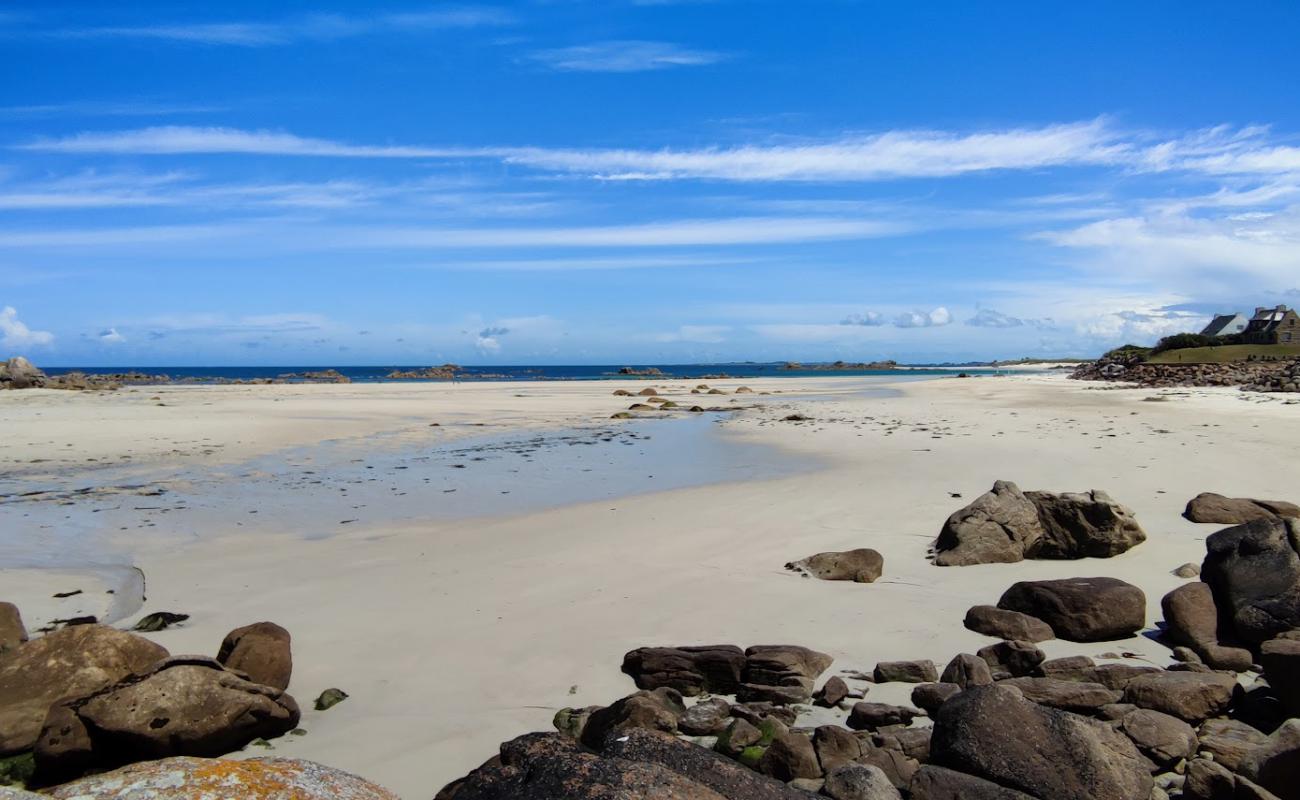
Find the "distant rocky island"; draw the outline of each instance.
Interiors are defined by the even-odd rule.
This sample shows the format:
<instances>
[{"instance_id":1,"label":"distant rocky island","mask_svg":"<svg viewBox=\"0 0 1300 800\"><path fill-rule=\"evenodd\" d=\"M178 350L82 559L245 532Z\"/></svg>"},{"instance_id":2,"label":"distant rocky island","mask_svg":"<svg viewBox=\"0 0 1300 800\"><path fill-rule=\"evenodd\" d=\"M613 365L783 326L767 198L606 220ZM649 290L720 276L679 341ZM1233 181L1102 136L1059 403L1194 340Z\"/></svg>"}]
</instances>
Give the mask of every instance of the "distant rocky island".
<instances>
[{"instance_id":1,"label":"distant rocky island","mask_svg":"<svg viewBox=\"0 0 1300 800\"><path fill-rule=\"evenodd\" d=\"M870 362L854 362L837 361L830 363L819 363L805 364L798 362L786 362L778 368L787 371L852 371L875 370L894 370L899 369L901 365L895 360L885 360Z\"/></svg>"}]
</instances>

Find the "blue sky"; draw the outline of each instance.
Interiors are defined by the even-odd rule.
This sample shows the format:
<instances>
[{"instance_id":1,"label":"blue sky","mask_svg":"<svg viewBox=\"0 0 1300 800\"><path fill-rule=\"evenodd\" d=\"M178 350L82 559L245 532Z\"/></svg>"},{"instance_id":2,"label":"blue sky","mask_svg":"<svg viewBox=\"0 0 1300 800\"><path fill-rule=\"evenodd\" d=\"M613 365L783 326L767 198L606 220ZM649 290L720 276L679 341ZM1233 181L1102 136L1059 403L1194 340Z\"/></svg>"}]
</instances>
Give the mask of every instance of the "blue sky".
<instances>
[{"instance_id":1,"label":"blue sky","mask_svg":"<svg viewBox=\"0 0 1300 800\"><path fill-rule=\"evenodd\" d=\"M1199 327L1210 312L1300 301L1300 7L1293 3L1097 2L1084 4L540 0L496 5L326 2L6 3L0 13L0 350L52 365L475 363L663 363L725 360L948 359L1094 354L1111 345Z\"/></svg>"}]
</instances>

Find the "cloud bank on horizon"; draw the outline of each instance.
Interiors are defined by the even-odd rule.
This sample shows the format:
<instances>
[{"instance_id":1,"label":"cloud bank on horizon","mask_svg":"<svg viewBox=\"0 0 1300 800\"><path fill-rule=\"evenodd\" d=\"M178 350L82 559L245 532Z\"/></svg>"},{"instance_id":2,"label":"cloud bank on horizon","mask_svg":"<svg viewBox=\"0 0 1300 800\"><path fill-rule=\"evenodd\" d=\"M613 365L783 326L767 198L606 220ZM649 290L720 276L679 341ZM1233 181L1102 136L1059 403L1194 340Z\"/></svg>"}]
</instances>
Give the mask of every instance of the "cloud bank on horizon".
<instances>
[{"instance_id":1,"label":"cloud bank on horizon","mask_svg":"<svg viewBox=\"0 0 1300 800\"><path fill-rule=\"evenodd\" d=\"M1299 61L1300 9L1184 10L1184 30L1169 32L1158 8L1037 9L1032 15L946 4L944 15L825 2L815 15L769 3L458 5L398 2L365 15L328 8L284 16L240 0L218 14L176 18L166 3L87 14L56 3L20 4L0 18L0 52L25 75L0 90L0 347L51 364L579 363L900 358L919 362L1086 354L1200 327L1211 314L1300 299L1300 108L1284 100ZM1114 67L1103 76L1077 67L1094 56ZM1143 36L1116 35L1117 14ZM983 47L992 31L1011 47Z\"/></svg>"}]
</instances>

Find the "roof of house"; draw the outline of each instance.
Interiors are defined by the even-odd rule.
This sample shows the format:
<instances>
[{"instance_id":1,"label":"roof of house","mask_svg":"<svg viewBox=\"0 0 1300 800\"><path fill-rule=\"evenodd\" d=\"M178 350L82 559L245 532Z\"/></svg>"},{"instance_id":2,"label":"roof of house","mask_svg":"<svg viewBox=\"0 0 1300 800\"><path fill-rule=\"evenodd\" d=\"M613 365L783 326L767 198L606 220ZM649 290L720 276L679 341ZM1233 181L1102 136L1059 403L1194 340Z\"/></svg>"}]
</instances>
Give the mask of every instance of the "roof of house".
<instances>
[{"instance_id":1,"label":"roof of house","mask_svg":"<svg viewBox=\"0 0 1300 800\"><path fill-rule=\"evenodd\" d=\"M1251 333L1270 332L1276 329L1287 315L1292 312L1286 305L1280 305L1273 308L1257 307L1255 313L1246 330Z\"/></svg>"},{"instance_id":2,"label":"roof of house","mask_svg":"<svg viewBox=\"0 0 1300 800\"><path fill-rule=\"evenodd\" d=\"M1233 314L1217 315L1213 319L1200 334L1207 336L1218 336L1223 334L1228 326L1240 319L1244 324L1245 320L1244 316L1238 313Z\"/></svg>"}]
</instances>

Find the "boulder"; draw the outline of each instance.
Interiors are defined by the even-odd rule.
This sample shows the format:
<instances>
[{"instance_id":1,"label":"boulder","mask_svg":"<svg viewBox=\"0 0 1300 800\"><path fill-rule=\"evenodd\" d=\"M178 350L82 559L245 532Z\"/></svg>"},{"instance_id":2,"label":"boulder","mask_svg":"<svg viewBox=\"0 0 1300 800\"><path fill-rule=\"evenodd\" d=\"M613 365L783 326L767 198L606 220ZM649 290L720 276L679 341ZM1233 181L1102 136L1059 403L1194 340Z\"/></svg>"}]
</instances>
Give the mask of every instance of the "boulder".
<instances>
[{"instance_id":1,"label":"boulder","mask_svg":"<svg viewBox=\"0 0 1300 800\"><path fill-rule=\"evenodd\" d=\"M854 763L841 766L827 773L823 787L821 792L834 800L901 800L901 796L884 771L875 766Z\"/></svg>"},{"instance_id":2,"label":"boulder","mask_svg":"<svg viewBox=\"0 0 1300 800\"><path fill-rule=\"evenodd\" d=\"M1037 618L1019 612L1002 609L989 605L979 605L969 609L963 622L967 629L1006 640L1026 641L1035 643L1055 639L1055 634L1050 625Z\"/></svg>"},{"instance_id":3,"label":"boulder","mask_svg":"<svg viewBox=\"0 0 1300 800\"><path fill-rule=\"evenodd\" d=\"M804 647L792 645L761 645L747 648L743 682L736 695L742 702L765 701L781 704L803 703L810 701L815 679L830 666L833 660L831 656Z\"/></svg>"},{"instance_id":4,"label":"boulder","mask_svg":"<svg viewBox=\"0 0 1300 800\"><path fill-rule=\"evenodd\" d=\"M802 734L794 733L787 733L774 739L764 752L759 764L759 771L781 781L789 781L800 778L822 778L822 772L810 737Z\"/></svg>"},{"instance_id":5,"label":"boulder","mask_svg":"<svg viewBox=\"0 0 1300 800\"><path fill-rule=\"evenodd\" d=\"M813 733L813 745L820 765L827 773L842 765L857 761L862 756L861 743L857 737L844 728L837 725L824 725L816 728Z\"/></svg>"},{"instance_id":6,"label":"boulder","mask_svg":"<svg viewBox=\"0 0 1300 800\"><path fill-rule=\"evenodd\" d=\"M66 781L88 768L114 767L134 761L181 756L215 757L238 749L258 738L275 738L296 727L301 714L293 698L279 690L247 681L214 660L197 657L168 658L140 674L134 674L82 697L64 700L51 708L35 746L37 774L46 783Z\"/></svg>"},{"instance_id":7,"label":"boulder","mask_svg":"<svg viewBox=\"0 0 1300 800\"><path fill-rule=\"evenodd\" d=\"M1032 643L1019 641L1003 641L980 649L976 654L985 660L993 671L1006 672L1013 676L1028 676L1045 660L1045 654Z\"/></svg>"},{"instance_id":8,"label":"boulder","mask_svg":"<svg viewBox=\"0 0 1300 800\"><path fill-rule=\"evenodd\" d=\"M1198 744L1197 733L1189 724L1175 717L1150 709L1137 709L1122 717L1121 729L1137 746L1140 751L1159 766L1169 766L1182 759L1189 758L1196 752Z\"/></svg>"},{"instance_id":9,"label":"boulder","mask_svg":"<svg viewBox=\"0 0 1300 800\"><path fill-rule=\"evenodd\" d=\"M833 708L849 696L849 688L845 681L837 676L832 676L816 693L814 697L814 704L826 708Z\"/></svg>"},{"instance_id":10,"label":"boulder","mask_svg":"<svg viewBox=\"0 0 1300 800\"><path fill-rule=\"evenodd\" d=\"M671 736L642 729L637 729L609 735L600 751L605 758L623 762L647 764L663 767L725 798L764 800L806 800L806 796L783 784L722 756ZM647 795L647 800L663 795Z\"/></svg>"},{"instance_id":11,"label":"boulder","mask_svg":"<svg viewBox=\"0 0 1300 800\"><path fill-rule=\"evenodd\" d=\"M653 798L681 797L696 800L722 800L725 796L662 765L602 756L585 750L572 740L558 733L531 733L502 744L499 754L462 778L447 785L435 796L435 800L649 800Z\"/></svg>"},{"instance_id":12,"label":"boulder","mask_svg":"<svg viewBox=\"0 0 1300 800\"><path fill-rule=\"evenodd\" d=\"M911 693L911 701L913 705L924 710L932 717L936 714L941 706L953 696L962 691L962 687L954 683L935 682L917 685Z\"/></svg>"},{"instance_id":13,"label":"boulder","mask_svg":"<svg viewBox=\"0 0 1300 800\"><path fill-rule=\"evenodd\" d=\"M902 751L891 748L877 747L869 742L864 742L862 748L861 763L878 767L886 774L893 785L901 790L907 788L916 772L920 767L920 763L915 759L909 757Z\"/></svg>"},{"instance_id":14,"label":"boulder","mask_svg":"<svg viewBox=\"0 0 1300 800\"><path fill-rule=\"evenodd\" d=\"M272 687L283 691L289 686L292 671L291 640L289 632L280 626L270 622L260 622L233 630L224 638L216 660L231 669L245 673L252 682Z\"/></svg>"},{"instance_id":15,"label":"boulder","mask_svg":"<svg viewBox=\"0 0 1300 800\"><path fill-rule=\"evenodd\" d=\"M398 800L396 794L352 774L316 763L299 759L265 758L242 760L218 760L188 757L174 757L161 760L133 764L118 770L85 778L47 790L46 795L61 800L113 800L117 798L239 798L243 800L279 800L292 797L296 800Z\"/></svg>"},{"instance_id":16,"label":"boulder","mask_svg":"<svg viewBox=\"0 0 1300 800\"><path fill-rule=\"evenodd\" d=\"M928 764L921 767L916 773L910 785L910 800L1038 800L1033 797L972 775Z\"/></svg>"},{"instance_id":17,"label":"boulder","mask_svg":"<svg viewBox=\"0 0 1300 800\"><path fill-rule=\"evenodd\" d=\"M28 635L17 606L8 602L0 602L0 654L16 649L20 645L28 641Z\"/></svg>"},{"instance_id":18,"label":"boulder","mask_svg":"<svg viewBox=\"0 0 1300 800\"><path fill-rule=\"evenodd\" d=\"M1236 637L1249 645L1257 645L1285 631L1300 628L1300 546L1300 520L1274 518L1257 520L1220 531L1206 538L1207 554L1202 566L1202 578L1212 589L1217 607L1231 624Z\"/></svg>"},{"instance_id":19,"label":"boulder","mask_svg":"<svg viewBox=\"0 0 1300 800\"><path fill-rule=\"evenodd\" d=\"M102 625L91 624L66 627L26 643L0 660L0 756L31 749L37 739L47 712L55 701L65 697L82 696L107 686L132 673L141 672L168 655L166 649L144 638Z\"/></svg>"},{"instance_id":20,"label":"boulder","mask_svg":"<svg viewBox=\"0 0 1300 800\"><path fill-rule=\"evenodd\" d=\"M1144 541L1145 534L1134 518L1131 510L1117 503L1101 490L1078 493L1022 492L1013 482L997 481L992 490L948 518L936 542L936 564L942 566L1013 562L1025 559L1075 559L1087 557L1113 557Z\"/></svg>"},{"instance_id":21,"label":"boulder","mask_svg":"<svg viewBox=\"0 0 1300 800\"><path fill-rule=\"evenodd\" d=\"M0 362L0 389L18 389L39 388L45 386L47 382L47 377L45 373L36 367L24 357L19 356L11 358L4 362Z\"/></svg>"},{"instance_id":22,"label":"boulder","mask_svg":"<svg viewBox=\"0 0 1300 800\"><path fill-rule=\"evenodd\" d=\"M786 569L800 572L822 580L872 583L881 576L883 568L883 557L875 549L861 548L842 552L823 552L786 564Z\"/></svg>"},{"instance_id":23,"label":"boulder","mask_svg":"<svg viewBox=\"0 0 1300 800\"><path fill-rule=\"evenodd\" d=\"M1126 736L1101 722L1027 701L1015 688L997 685L968 689L945 703L936 720L930 746L933 764L969 773L1027 794L1055 800L1146 800L1153 785L1145 760Z\"/></svg>"},{"instance_id":24,"label":"boulder","mask_svg":"<svg viewBox=\"0 0 1300 800\"><path fill-rule=\"evenodd\" d=\"M685 696L694 696L704 692L723 694L734 694L740 685L746 662L745 654L740 648L732 645L674 647L644 647L628 652L623 658L622 671L632 677L638 689L652 690L662 687L673 688Z\"/></svg>"},{"instance_id":25,"label":"boulder","mask_svg":"<svg viewBox=\"0 0 1300 800\"><path fill-rule=\"evenodd\" d=\"M1041 677L1016 677L1002 681L997 685L1012 686L1020 690L1025 698L1042 705L1082 713L1093 713L1103 706L1115 703L1121 699L1123 693L1107 688L1100 684Z\"/></svg>"},{"instance_id":26,"label":"boulder","mask_svg":"<svg viewBox=\"0 0 1300 800\"><path fill-rule=\"evenodd\" d=\"M941 682L956 685L961 689L965 689L975 686L987 685L993 683L993 677L987 662L978 656L962 653L954 657L945 668L940 678Z\"/></svg>"},{"instance_id":27,"label":"boulder","mask_svg":"<svg viewBox=\"0 0 1300 800\"><path fill-rule=\"evenodd\" d=\"M1187 503L1183 516L1188 520L1199 523L1214 523L1228 525L1235 525L1261 519L1271 519L1281 517L1300 518L1300 506L1284 501L1269 501L1244 498L1230 498L1214 493L1201 493Z\"/></svg>"},{"instance_id":28,"label":"boulder","mask_svg":"<svg viewBox=\"0 0 1300 800\"><path fill-rule=\"evenodd\" d=\"M1211 672L1162 671L1139 676L1129 681L1124 690L1124 701L1143 708L1159 711L1189 722L1198 722L1220 714L1227 709L1232 700L1238 682L1230 675Z\"/></svg>"},{"instance_id":29,"label":"boulder","mask_svg":"<svg viewBox=\"0 0 1300 800\"><path fill-rule=\"evenodd\" d=\"M940 566L960 566L989 563L1012 563L1025 559L1025 550L1043 534L1036 507L1015 484L1009 481L997 481L991 490L950 516L945 523L935 543L935 563Z\"/></svg>"},{"instance_id":30,"label":"boulder","mask_svg":"<svg viewBox=\"0 0 1300 800\"><path fill-rule=\"evenodd\" d=\"M690 707L678 720L677 729L682 733L694 736L703 736L716 735L726 728L730 721L730 705L724 698L712 697Z\"/></svg>"},{"instance_id":31,"label":"boulder","mask_svg":"<svg viewBox=\"0 0 1300 800\"><path fill-rule=\"evenodd\" d=\"M1260 662L1267 680L1291 716L1300 718L1300 640L1278 638L1263 643L1260 649Z\"/></svg>"},{"instance_id":32,"label":"boulder","mask_svg":"<svg viewBox=\"0 0 1300 800\"><path fill-rule=\"evenodd\" d=\"M997 606L1033 616L1047 622L1059 638L1079 642L1103 641L1130 637L1145 625L1146 601L1141 589L1118 579L1104 577L1017 582L1003 594Z\"/></svg>"},{"instance_id":33,"label":"boulder","mask_svg":"<svg viewBox=\"0 0 1300 800\"><path fill-rule=\"evenodd\" d=\"M1235 800L1235 776L1223 766L1205 758L1195 758L1187 762L1182 797L1188 800Z\"/></svg>"},{"instance_id":34,"label":"boulder","mask_svg":"<svg viewBox=\"0 0 1300 800\"><path fill-rule=\"evenodd\" d=\"M852 708L846 723L851 728L857 730L874 730L888 726L897 725L909 725L919 713L916 709L883 703L869 702L858 702Z\"/></svg>"},{"instance_id":35,"label":"boulder","mask_svg":"<svg viewBox=\"0 0 1300 800\"><path fill-rule=\"evenodd\" d=\"M930 683L938 680L938 672L934 663L929 660L881 662L875 666L873 673L873 680L877 683L897 682L912 683Z\"/></svg>"},{"instance_id":36,"label":"boulder","mask_svg":"<svg viewBox=\"0 0 1300 800\"><path fill-rule=\"evenodd\" d=\"M1162 597L1162 608L1166 623L1165 634L1173 642L1190 648L1202 662L1216 669L1227 669L1240 672L1250 669L1254 658L1249 650L1230 644L1234 637L1231 630L1220 631L1220 616L1209 584L1199 581L1185 584Z\"/></svg>"},{"instance_id":37,"label":"boulder","mask_svg":"<svg viewBox=\"0 0 1300 800\"><path fill-rule=\"evenodd\" d=\"M1241 765L1241 773L1251 781L1283 798L1294 798L1300 785L1300 719L1290 719L1270 735L1267 741L1246 756Z\"/></svg>"},{"instance_id":38,"label":"boulder","mask_svg":"<svg viewBox=\"0 0 1300 800\"><path fill-rule=\"evenodd\" d=\"M582 732L581 742L589 747L598 748L611 731L641 728L673 733L677 731L678 722L686 711L680 692L668 687L662 687L651 691L639 691L616 701L609 706L592 712Z\"/></svg>"},{"instance_id":39,"label":"boulder","mask_svg":"<svg viewBox=\"0 0 1300 800\"><path fill-rule=\"evenodd\" d=\"M1268 740L1267 735L1252 726L1238 720L1211 718L1202 723L1197 732L1200 750L1213 756L1215 762L1221 764L1234 772L1239 772L1246 756Z\"/></svg>"},{"instance_id":40,"label":"boulder","mask_svg":"<svg viewBox=\"0 0 1300 800\"><path fill-rule=\"evenodd\" d=\"M739 756L745 749L759 744L764 739L764 734L755 725L744 719L735 718L730 723L719 735L714 747L716 751L730 756L734 758Z\"/></svg>"},{"instance_id":41,"label":"boulder","mask_svg":"<svg viewBox=\"0 0 1300 800\"><path fill-rule=\"evenodd\" d=\"M930 737L933 729L929 727L901 727L896 726L870 734L872 743L880 748L898 750L910 758L920 761L928 760L930 748Z\"/></svg>"}]
</instances>

